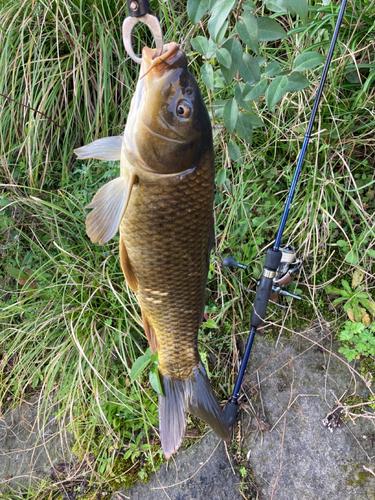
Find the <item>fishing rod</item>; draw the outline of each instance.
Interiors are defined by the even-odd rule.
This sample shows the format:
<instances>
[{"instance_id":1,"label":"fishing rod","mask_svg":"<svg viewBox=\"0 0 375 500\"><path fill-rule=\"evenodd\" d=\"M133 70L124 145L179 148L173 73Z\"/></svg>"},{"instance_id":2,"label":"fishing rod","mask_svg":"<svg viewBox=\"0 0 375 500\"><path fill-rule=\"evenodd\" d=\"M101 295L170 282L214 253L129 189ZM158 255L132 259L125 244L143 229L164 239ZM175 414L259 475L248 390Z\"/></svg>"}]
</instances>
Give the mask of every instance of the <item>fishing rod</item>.
<instances>
[{"instance_id":1,"label":"fishing rod","mask_svg":"<svg viewBox=\"0 0 375 500\"><path fill-rule=\"evenodd\" d=\"M325 81L331 60L346 6L347 0L343 0L341 6L319 86L305 136L288 196L285 205L273 248L267 249L262 276L258 285L250 319L251 326L242 361L231 399L227 404L224 411L224 417L230 427L234 424L237 416L239 395L248 360L257 329L261 326L264 319L269 300L275 299L275 295L279 294L294 296L281 288L292 279L293 275L302 264L295 256L295 249L291 247L282 247L281 242L289 212L301 171L305 155L310 138L314 120L316 115ZM223 265L227 267L244 267L239 264L231 257L226 257L223 261ZM294 258L294 267L290 267Z\"/></svg>"}]
</instances>

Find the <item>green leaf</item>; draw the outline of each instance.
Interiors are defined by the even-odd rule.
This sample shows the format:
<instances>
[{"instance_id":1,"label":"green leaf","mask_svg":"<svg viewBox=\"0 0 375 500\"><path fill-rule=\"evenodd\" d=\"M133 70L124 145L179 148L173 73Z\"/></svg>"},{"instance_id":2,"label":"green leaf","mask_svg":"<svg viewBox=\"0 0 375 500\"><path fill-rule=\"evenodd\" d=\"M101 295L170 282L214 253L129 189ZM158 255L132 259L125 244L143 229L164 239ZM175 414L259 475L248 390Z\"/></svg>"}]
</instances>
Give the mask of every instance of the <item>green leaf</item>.
<instances>
[{"instance_id":1,"label":"green leaf","mask_svg":"<svg viewBox=\"0 0 375 500\"><path fill-rule=\"evenodd\" d=\"M220 168L216 176L216 183L219 187L220 186L225 182L226 178L226 169L222 168Z\"/></svg>"},{"instance_id":2,"label":"green leaf","mask_svg":"<svg viewBox=\"0 0 375 500\"><path fill-rule=\"evenodd\" d=\"M343 279L341 279L341 283L343 287L343 289L347 291L350 294L352 294L352 290L347 280Z\"/></svg>"},{"instance_id":3,"label":"green leaf","mask_svg":"<svg viewBox=\"0 0 375 500\"><path fill-rule=\"evenodd\" d=\"M286 91L288 80L286 76L277 76L271 83L267 90L265 95L267 106L270 110L270 111L274 112L275 105L280 101L287 91Z\"/></svg>"},{"instance_id":4,"label":"green leaf","mask_svg":"<svg viewBox=\"0 0 375 500\"><path fill-rule=\"evenodd\" d=\"M226 86L224 82L220 76L217 72L214 72L214 87L217 88L224 89Z\"/></svg>"},{"instance_id":5,"label":"green leaf","mask_svg":"<svg viewBox=\"0 0 375 500\"><path fill-rule=\"evenodd\" d=\"M262 216L258 217L254 217L252 220L252 221L256 227L258 227L262 225L266 220L266 217Z\"/></svg>"},{"instance_id":6,"label":"green leaf","mask_svg":"<svg viewBox=\"0 0 375 500\"><path fill-rule=\"evenodd\" d=\"M153 363L157 363L158 365L158 352L156 349L155 354L152 354L150 357L150 361Z\"/></svg>"},{"instance_id":7,"label":"green leaf","mask_svg":"<svg viewBox=\"0 0 375 500\"><path fill-rule=\"evenodd\" d=\"M248 101L257 99L259 97L265 93L267 88L268 83L266 79L264 78L254 86L245 86L243 93L243 98L245 102Z\"/></svg>"},{"instance_id":8,"label":"green leaf","mask_svg":"<svg viewBox=\"0 0 375 500\"><path fill-rule=\"evenodd\" d=\"M219 50L218 50L216 54L217 58L221 65L228 69L230 68L232 64L232 60L231 56L229 52L226 48L223 47Z\"/></svg>"},{"instance_id":9,"label":"green leaf","mask_svg":"<svg viewBox=\"0 0 375 500\"><path fill-rule=\"evenodd\" d=\"M266 0L266 2L265 2L268 9L273 12L282 13L286 13L288 10L284 0Z\"/></svg>"},{"instance_id":10,"label":"green leaf","mask_svg":"<svg viewBox=\"0 0 375 500\"><path fill-rule=\"evenodd\" d=\"M337 240L337 245L341 247L345 252L345 249L349 248L349 243L347 241L343 240Z\"/></svg>"},{"instance_id":11,"label":"green leaf","mask_svg":"<svg viewBox=\"0 0 375 500\"><path fill-rule=\"evenodd\" d=\"M267 65L264 75L268 77L272 77L276 75L280 72L282 68L280 66L278 62L274 61Z\"/></svg>"},{"instance_id":12,"label":"green leaf","mask_svg":"<svg viewBox=\"0 0 375 500\"><path fill-rule=\"evenodd\" d=\"M244 94L246 88L251 86L247 85L249 84L243 84L245 83L241 82L236 86L235 91L235 98L238 104L243 108L248 111L252 111L252 107L250 102L245 102L243 98L243 92Z\"/></svg>"},{"instance_id":13,"label":"green leaf","mask_svg":"<svg viewBox=\"0 0 375 500\"><path fill-rule=\"evenodd\" d=\"M136 359L132 366L130 375L131 381L133 383L144 370L148 365L149 364L151 359L152 353L150 349L148 349L145 355L143 355Z\"/></svg>"},{"instance_id":14,"label":"green leaf","mask_svg":"<svg viewBox=\"0 0 375 500\"><path fill-rule=\"evenodd\" d=\"M349 331L343 330L339 335L339 339L342 341L350 341L353 337L353 333Z\"/></svg>"},{"instance_id":15,"label":"green leaf","mask_svg":"<svg viewBox=\"0 0 375 500\"><path fill-rule=\"evenodd\" d=\"M350 264L354 266L355 266L359 263L359 259L358 252L354 250L350 251L349 251L345 258L345 261Z\"/></svg>"},{"instance_id":16,"label":"green leaf","mask_svg":"<svg viewBox=\"0 0 375 500\"><path fill-rule=\"evenodd\" d=\"M360 301L363 306L370 312L373 317L375 317L375 302L366 298L367 299L361 299Z\"/></svg>"},{"instance_id":17,"label":"green leaf","mask_svg":"<svg viewBox=\"0 0 375 500\"><path fill-rule=\"evenodd\" d=\"M285 30L275 20L265 17L257 17L258 29L258 40L262 42L278 40L284 38L287 34Z\"/></svg>"},{"instance_id":18,"label":"green leaf","mask_svg":"<svg viewBox=\"0 0 375 500\"><path fill-rule=\"evenodd\" d=\"M256 19L250 12L246 11L241 14L240 21L236 25L237 32L241 40L248 46L258 55L258 24Z\"/></svg>"},{"instance_id":19,"label":"green leaf","mask_svg":"<svg viewBox=\"0 0 375 500\"><path fill-rule=\"evenodd\" d=\"M211 59L213 57L217 50L217 46L213 40L209 38L208 42L208 46L205 56L207 59Z\"/></svg>"},{"instance_id":20,"label":"green leaf","mask_svg":"<svg viewBox=\"0 0 375 500\"><path fill-rule=\"evenodd\" d=\"M341 353L344 354L348 361L349 362L356 358L356 351L347 347L341 347L337 350Z\"/></svg>"},{"instance_id":21,"label":"green leaf","mask_svg":"<svg viewBox=\"0 0 375 500\"><path fill-rule=\"evenodd\" d=\"M254 11L256 9L256 5L252 2L251 1L247 1L242 4L243 9L249 11Z\"/></svg>"},{"instance_id":22,"label":"green leaf","mask_svg":"<svg viewBox=\"0 0 375 500\"><path fill-rule=\"evenodd\" d=\"M316 52L309 51L304 53L300 55L294 60L293 67L293 71L304 71L316 67L325 62L325 57L322 55Z\"/></svg>"},{"instance_id":23,"label":"green leaf","mask_svg":"<svg viewBox=\"0 0 375 500\"><path fill-rule=\"evenodd\" d=\"M191 44L194 50L201 54L201 55L205 55L207 53L208 49L208 43L209 43L208 39L202 36L197 36L191 40Z\"/></svg>"},{"instance_id":24,"label":"green leaf","mask_svg":"<svg viewBox=\"0 0 375 500\"><path fill-rule=\"evenodd\" d=\"M226 103L226 101L222 100L215 100L212 104L213 109L215 117L216 119L222 118L223 112L224 107Z\"/></svg>"},{"instance_id":25,"label":"green leaf","mask_svg":"<svg viewBox=\"0 0 375 500\"><path fill-rule=\"evenodd\" d=\"M342 297L344 296L337 298L331 303L335 306L347 300L347 297ZM350 304L349 305L350 307Z\"/></svg>"},{"instance_id":26,"label":"green leaf","mask_svg":"<svg viewBox=\"0 0 375 500\"><path fill-rule=\"evenodd\" d=\"M26 280L28 279L28 275L24 272L21 270L14 268L10 267L6 267L5 269L10 276L17 280Z\"/></svg>"},{"instance_id":27,"label":"green leaf","mask_svg":"<svg viewBox=\"0 0 375 500\"><path fill-rule=\"evenodd\" d=\"M258 56L255 58L259 66L260 67L266 63L267 59L263 57L259 56Z\"/></svg>"},{"instance_id":28,"label":"green leaf","mask_svg":"<svg viewBox=\"0 0 375 500\"><path fill-rule=\"evenodd\" d=\"M287 88L287 92L292 92L301 90L306 87L310 85L310 83L305 77L305 76L298 72L293 72L287 77L288 79Z\"/></svg>"},{"instance_id":29,"label":"green leaf","mask_svg":"<svg viewBox=\"0 0 375 500\"><path fill-rule=\"evenodd\" d=\"M308 17L308 7L307 0L284 0L287 6L290 11L294 10L300 17L302 21L305 26L307 25Z\"/></svg>"},{"instance_id":30,"label":"green leaf","mask_svg":"<svg viewBox=\"0 0 375 500\"><path fill-rule=\"evenodd\" d=\"M243 54L243 62L239 69L242 79L246 81L247 83L252 84L255 82L259 82L261 77L260 70L259 66L255 58L249 54Z\"/></svg>"},{"instance_id":31,"label":"green leaf","mask_svg":"<svg viewBox=\"0 0 375 500\"><path fill-rule=\"evenodd\" d=\"M359 75L357 70L355 70L348 72L345 76L349 83L356 84L360 84L360 80Z\"/></svg>"},{"instance_id":32,"label":"green leaf","mask_svg":"<svg viewBox=\"0 0 375 500\"><path fill-rule=\"evenodd\" d=\"M0 207L2 207L7 206L7 205L12 203L13 201L14 200L10 200L5 198L1 198L0 201Z\"/></svg>"},{"instance_id":33,"label":"green leaf","mask_svg":"<svg viewBox=\"0 0 375 500\"><path fill-rule=\"evenodd\" d=\"M328 294L337 295L341 295L342 291L342 290L336 287L329 285L328 284L325 288L325 289Z\"/></svg>"},{"instance_id":34,"label":"green leaf","mask_svg":"<svg viewBox=\"0 0 375 500\"><path fill-rule=\"evenodd\" d=\"M227 67L221 65L221 70L228 86L232 81L237 71L240 67L242 63L242 57L243 53L241 44L237 38L231 38L224 43L222 47L228 50L231 56L232 60L232 64L229 70Z\"/></svg>"},{"instance_id":35,"label":"green leaf","mask_svg":"<svg viewBox=\"0 0 375 500\"><path fill-rule=\"evenodd\" d=\"M156 392L162 396L164 396L162 387L159 374L158 366L155 363L151 368L149 374L149 380L152 387Z\"/></svg>"},{"instance_id":36,"label":"green leaf","mask_svg":"<svg viewBox=\"0 0 375 500\"><path fill-rule=\"evenodd\" d=\"M209 318L203 325L203 328L212 328L210 329L214 328L217 329L218 327L218 326L213 320Z\"/></svg>"},{"instance_id":37,"label":"green leaf","mask_svg":"<svg viewBox=\"0 0 375 500\"><path fill-rule=\"evenodd\" d=\"M208 22L208 29L210 34L212 38L216 43L220 43L224 34L222 34L222 29L226 22L229 13L236 2L236 0L222 0L216 4L212 12L211 18Z\"/></svg>"},{"instance_id":38,"label":"green leaf","mask_svg":"<svg viewBox=\"0 0 375 500\"><path fill-rule=\"evenodd\" d=\"M265 126L264 122L260 119L258 115L251 113L248 114L249 120L253 129L256 128L263 127Z\"/></svg>"},{"instance_id":39,"label":"green leaf","mask_svg":"<svg viewBox=\"0 0 375 500\"><path fill-rule=\"evenodd\" d=\"M251 119L249 118L249 114L241 112L238 115L236 126L236 130L238 134L250 144L251 144L252 140L252 130Z\"/></svg>"},{"instance_id":40,"label":"green leaf","mask_svg":"<svg viewBox=\"0 0 375 500\"><path fill-rule=\"evenodd\" d=\"M229 142L228 147L228 152L229 156L234 162L243 163L243 156L239 147L236 142L232 140L232 141Z\"/></svg>"},{"instance_id":41,"label":"green leaf","mask_svg":"<svg viewBox=\"0 0 375 500\"><path fill-rule=\"evenodd\" d=\"M201 68L201 75L202 79L206 86L212 90L214 89L214 74L213 69L210 63L206 62Z\"/></svg>"},{"instance_id":42,"label":"green leaf","mask_svg":"<svg viewBox=\"0 0 375 500\"><path fill-rule=\"evenodd\" d=\"M189 18L193 24L195 24L199 22L199 21L209 9L209 5L210 1L208 0L188 0L187 5L187 10Z\"/></svg>"},{"instance_id":43,"label":"green leaf","mask_svg":"<svg viewBox=\"0 0 375 500\"><path fill-rule=\"evenodd\" d=\"M224 39L225 38L225 34L227 30L229 23L228 21L225 21L218 33L216 39L218 44L222 44L221 43Z\"/></svg>"},{"instance_id":44,"label":"green leaf","mask_svg":"<svg viewBox=\"0 0 375 500\"><path fill-rule=\"evenodd\" d=\"M232 134L234 131L238 115L238 107L236 102L235 99L231 99L224 105L223 118L224 124L228 131Z\"/></svg>"}]
</instances>

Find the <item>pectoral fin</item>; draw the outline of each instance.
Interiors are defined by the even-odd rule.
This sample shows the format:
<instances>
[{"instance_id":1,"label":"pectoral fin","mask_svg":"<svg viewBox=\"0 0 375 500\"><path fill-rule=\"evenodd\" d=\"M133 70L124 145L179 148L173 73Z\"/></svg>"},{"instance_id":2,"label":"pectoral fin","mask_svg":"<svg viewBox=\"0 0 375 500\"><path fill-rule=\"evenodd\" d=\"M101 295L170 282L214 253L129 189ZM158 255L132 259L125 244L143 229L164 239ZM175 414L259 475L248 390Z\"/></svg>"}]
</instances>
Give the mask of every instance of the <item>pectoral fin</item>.
<instances>
[{"instance_id":1,"label":"pectoral fin","mask_svg":"<svg viewBox=\"0 0 375 500\"><path fill-rule=\"evenodd\" d=\"M74 151L79 159L84 159L93 158L106 161L119 161L121 156L121 149L123 137L121 136L115 136L99 139L89 144L76 149Z\"/></svg>"},{"instance_id":2,"label":"pectoral fin","mask_svg":"<svg viewBox=\"0 0 375 500\"><path fill-rule=\"evenodd\" d=\"M131 174L127 179L120 177L113 180L101 187L94 197L92 201L86 208L95 208L86 218L86 227L87 233L92 242L102 245L109 241L116 233L118 229L129 200L133 184L136 178L136 174Z\"/></svg>"},{"instance_id":3,"label":"pectoral fin","mask_svg":"<svg viewBox=\"0 0 375 500\"><path fill-rule=\"evenodd\" d=\"M127 282L131 289L136 293L138 289L138 280L134 272L130 262L126 247L124 243L120 237L120 263Z\"/></svg>"}]
</instances>

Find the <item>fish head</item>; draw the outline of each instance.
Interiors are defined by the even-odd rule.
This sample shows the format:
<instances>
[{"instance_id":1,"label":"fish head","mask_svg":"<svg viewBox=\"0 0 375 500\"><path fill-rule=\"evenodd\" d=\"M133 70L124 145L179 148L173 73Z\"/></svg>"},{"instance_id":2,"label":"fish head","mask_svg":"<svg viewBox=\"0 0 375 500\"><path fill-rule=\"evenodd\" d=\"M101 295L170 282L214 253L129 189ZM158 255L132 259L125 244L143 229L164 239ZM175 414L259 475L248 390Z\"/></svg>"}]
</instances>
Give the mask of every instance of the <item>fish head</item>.
<instances>
[{"instance_id":1,"label":"fish head","mask_svg":"<svg viewBox=\"0 0 375 500\"><path fill-rule=\"evenodd\" d=\"M132 164L138 164L144 169L159 174L177 174L198 166L201 158L208 149L212 147L212 132L210 120L197 83L187 67L187 58L176 43L165 44L162 56L153 59L155 50L145 47L142 52L142 62L140 78L132 102L125 133L125 154Z\"/></svg>"}]
</instances>

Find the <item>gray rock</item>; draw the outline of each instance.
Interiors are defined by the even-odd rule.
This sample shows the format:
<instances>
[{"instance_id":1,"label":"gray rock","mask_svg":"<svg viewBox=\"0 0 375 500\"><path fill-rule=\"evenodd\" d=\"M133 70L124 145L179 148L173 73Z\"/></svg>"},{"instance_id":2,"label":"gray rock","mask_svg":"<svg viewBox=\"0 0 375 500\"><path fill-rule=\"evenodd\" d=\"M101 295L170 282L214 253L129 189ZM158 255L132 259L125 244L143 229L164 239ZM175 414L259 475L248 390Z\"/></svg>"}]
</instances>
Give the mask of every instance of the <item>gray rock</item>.
<instances>
[{"instance_id":1,"label":"gray rock","mask_svg":"<svg viewBox=\"0 0 375 500\"><path fill-rule=\"evenodd\" d=\"M331 333L325 328L315 328L303 333L308 340L299 335L293 337L293 341L282 339L278 346L259 336L251 354L248 371L257 373L252 379L260 395L259 401L253 404L253 416L245 420L247 429L252 431L245 442L249 455L249 464L259 491L259 499L290 500L313 500L317 499L344 500L375 500L375 477L364 470L363 465L374 470L375 452L370 441L362 436L375 436L374 420L358 418L355 425L343 422L337 413L332 413L338 400L343 400L354 392L369 396L366 386L337 356L337 343L332 342ZM331 429L322 424L329 413L328 423ZM264 410L266 423L262 422ZM269 430L260 431L269 426Z\"/></svg>"},{"instance_id":2,"label":"gray rock","mask_svg":"<svg viewBox=\"0 0 375 500\"><path fill-rule=\"evenodd\" d=\"M38 401L31 403L25 403L0 419L0 493L15 491L20 491L24 488L36 487L39 482L50 475L52 465L63 462L68 462L72 460L72 455L69 449L72 444L72 437L64 431L60 433L58 429L53 406L45 416L38 406Z\"/></svg>"},{"instance_id":3,"label":"gray rock","mask_svg":"<svg viewBox=\"0 0 375 500\"><path fill-rule=\"evenodd\" d=\"M238 473L234 475L226 455L223 443L218 444L220 439L211 431L197 444L186 450L180 452L171 459L168 464L163 464L159 471L153 474L147 484L139 483L129 490L120 490L111 499L118 500L128 498L132 500L204 500L244 500L239 492L240 480Z\"/></svg>"}]
</instances>

